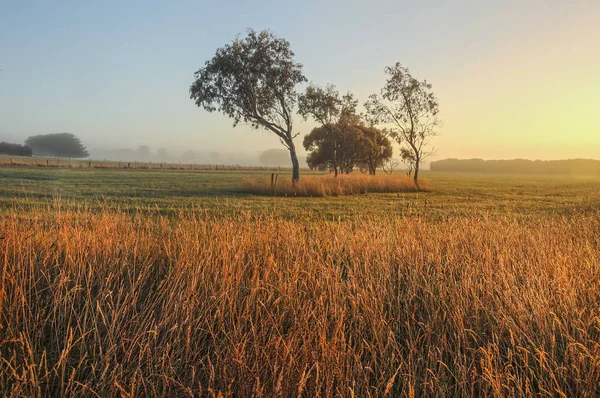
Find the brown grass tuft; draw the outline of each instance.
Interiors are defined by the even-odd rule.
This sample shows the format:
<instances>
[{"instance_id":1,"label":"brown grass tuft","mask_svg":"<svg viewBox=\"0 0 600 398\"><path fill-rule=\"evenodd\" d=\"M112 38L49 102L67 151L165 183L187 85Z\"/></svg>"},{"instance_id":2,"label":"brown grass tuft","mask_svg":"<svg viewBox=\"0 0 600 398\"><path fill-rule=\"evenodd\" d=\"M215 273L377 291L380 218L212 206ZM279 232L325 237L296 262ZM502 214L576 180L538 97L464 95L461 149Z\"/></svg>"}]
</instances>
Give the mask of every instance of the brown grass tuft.
<instances>
[{"instance_id":1,"label":"brown grass tuft","mask_svg":"<svg viewBox=\"0 0 600 398\"><path fill-rule=\"evenodd\" d=\"M293 185L287 175L283 177L279 176L277 183L273 189L270 178L260 179L250 179L246 182L249 192L260 195L312 197L342 196L369 193L390 193L413 192L418 191L412 179L405 175L373 175L355 173L355 174L335 176L331 175L319 176L303 176L297 184ZM426 190L426 183L420 182L421 190Z\"/></svg>"}]
</instances>

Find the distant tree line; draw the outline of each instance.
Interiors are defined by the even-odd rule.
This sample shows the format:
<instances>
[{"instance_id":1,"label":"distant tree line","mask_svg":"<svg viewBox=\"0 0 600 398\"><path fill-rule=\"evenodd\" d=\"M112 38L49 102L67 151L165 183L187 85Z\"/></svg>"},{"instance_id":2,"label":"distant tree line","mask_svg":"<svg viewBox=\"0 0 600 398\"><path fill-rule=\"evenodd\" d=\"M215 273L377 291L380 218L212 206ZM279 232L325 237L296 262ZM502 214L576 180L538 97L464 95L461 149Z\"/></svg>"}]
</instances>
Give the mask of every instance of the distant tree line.
<instances>
[{"instance_id":1,"label":"distant tree line","mask_svg":"<svg viewBox=\"0 0 600 398\"><path fill-rule=\"evenodd\" d=\"M70 133L54 133L52 134L48 134L32 136L25 141L25 145L31 148L34 155L67 158L85 158L89 156L89 153L78 137Z\"/></svg>"},{"instance_id":2,"label":"distant tree line","mask_svg":"<svg viewBox=\"0 0 600 398\"><path fill-rule=\"evenodd\" d=\"M31 147L24 145L17 144L4 142L0 142L0 154L12 155L17 156L32 156L33 152Z\"/></svg>"},{"instance_id":3,"label":"distant tree line","mask_svg":"<svg viewBox=\"0 0 600 398\"><path fill-rule=\"evenodd\" d=\"M528 160L524 159L504 160L462 159L447 159L431 162L430 168L432 171L447 172L468 172L491 173L539 174L583 174L600 175L600 161L596 160L579 159L563 160L552 160L548 161L540 160Z\"/></svg>"}]
</instances>

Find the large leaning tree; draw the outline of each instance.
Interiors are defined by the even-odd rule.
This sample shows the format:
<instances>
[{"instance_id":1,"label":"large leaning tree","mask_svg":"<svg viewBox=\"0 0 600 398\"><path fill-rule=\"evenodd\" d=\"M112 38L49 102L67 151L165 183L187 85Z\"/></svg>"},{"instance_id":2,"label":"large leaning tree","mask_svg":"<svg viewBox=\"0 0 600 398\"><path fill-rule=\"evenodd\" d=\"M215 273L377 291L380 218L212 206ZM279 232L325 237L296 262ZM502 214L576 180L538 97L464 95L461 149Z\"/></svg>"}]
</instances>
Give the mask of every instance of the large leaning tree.
<instances>
[{"instance_id":1,"label":"large leaning tree","mask_svg":"<svg viewBox=\"0 0 600 398\"><path fill-rule=\"evenodd\" d=\"M246 123L256 129L266 129L278 136L281 142L289 152L293 169L292 180L295 184L299 179L299 163L293 139L298 135L293 132L293 112L297 102L296 85L306 81L302 71L302 65L294 61L294 55L287 40L277 37L268 30L257 32L250 29L245 38L236 38L232 43L219 48L213 58L206 62L204 66L195 73L195 79L190 88L190 98L195 101L196 105L203 108L208 112L219 111L233 119L235 127L241 122Z\"/></svg>"},{"instance_id":2,"label":"large leaning tree","mask_svg":"<svg viewBox=\"0 0 600 398\"><path fill-rule=\"evenodd\" d=\"M338 153L352 134L352 130L357 122L356 107L358 102L351 93L341 96L334 85L329 85L324 88L310 84L307 88L305 92L299 96L299 114L306 120L310 117L321 125L320 134L324 135L323 139L327 140L331 146L332 162L332 168L334 172L334 176L337 177L340 167L338 160Z\"/></svg>"},{"instance_id":3,"label":"large leaning tree","mask_svg":"<svg viewBox=\"0 0 600 398\"><path fill-rule=\"evenodd\" d=\"M417 189L420 166L423 160L435 152L430 145L431 139L438 135L437 130L441 123L438 117L439 110L438 101L432 91L432 85L425 80L419 81L411 75L408 69L397 62L394 66L386 67L385 72L388 76L380 95L373 94L365 104L370 121L374 124L385 124L391 126L391 135L401 147L413 153L414 181Z\"/></svg>"}]
</instances>

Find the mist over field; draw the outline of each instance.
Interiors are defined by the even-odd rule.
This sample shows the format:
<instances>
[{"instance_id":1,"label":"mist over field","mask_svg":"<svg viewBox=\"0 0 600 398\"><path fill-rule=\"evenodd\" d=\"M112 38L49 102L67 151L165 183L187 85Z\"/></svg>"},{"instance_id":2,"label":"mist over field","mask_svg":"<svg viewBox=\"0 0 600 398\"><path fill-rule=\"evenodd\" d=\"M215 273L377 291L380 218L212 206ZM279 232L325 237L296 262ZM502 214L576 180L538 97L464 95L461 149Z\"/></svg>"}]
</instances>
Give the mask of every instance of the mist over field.
<instances>
[{"instance_id":1,"label":"mist over field","mask_svg":"<svg viewBox=\"0 0 600 398\"><path fill-rule=\"evenodd\" d=\"M90 159L94 160L152 162L215 165L226 165L284 167L289 167L289 156L285 150L279 149L272 149L264 151L259 151L243 153L194 150L169 150L165 148L154 149L146 146L142 146L135 149L127 148L110 150L102 149L90 149ZM304 156L301 161L302 168L308 167Z\"/></svg>"}]
</instances>

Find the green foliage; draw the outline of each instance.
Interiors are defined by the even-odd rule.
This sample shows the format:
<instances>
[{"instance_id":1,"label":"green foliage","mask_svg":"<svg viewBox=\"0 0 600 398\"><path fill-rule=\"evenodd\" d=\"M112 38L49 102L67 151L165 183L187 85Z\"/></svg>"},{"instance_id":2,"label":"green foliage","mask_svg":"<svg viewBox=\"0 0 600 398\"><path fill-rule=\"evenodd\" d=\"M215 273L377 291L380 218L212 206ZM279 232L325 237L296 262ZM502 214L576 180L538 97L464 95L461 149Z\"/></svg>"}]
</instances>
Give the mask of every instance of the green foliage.
<instances>
[{"instance_id":1,"label":"green foliage","mask_svg":"<svg viewBox=\"0 0 600 398\"><path fill-rule=\"evenodd\" d=\"M299 108L298 113L306 120L310 116L323 125L334 123L339 117L340 110L342 103L339 94L334 85L329 85L323 88L310 84L307 88L304 93L299 96Z\"/></svg>"},{"instance_id":2,"label":"green foliage","mask_svg":"<svg viewBox=\"0 0 600 398\"><path fill-rule=\"evenodd\" d=\"M294 61L294 55L287 40L277 37L267 30L258 32L250 30L244 39L237 38L230 44L218 49L214 57L195 73L195 79L190 88L190 97L197 105L209 112L217 111L221 112L234 120L234 126L243 121L256 129L263 128L273 132L290 152L293 170L293 181L299 180L299 166L294 144L293 121L293 112L297 102L296 85L306 81L302 71L302 65Z\"/></svg>"},{"instance_id":3,"label":"green foliage","mask_svg":"<svg viewBox=\"0 0 600 398\"><path fill-rule=\"evenodd\" d=\"M308 151L307 162L311 169L323 170L327 169L334 170L337 166L344 173L349 173L356 167L365 168L371 174L375 174L377 168L381 167L384 161L392 157L392 146L384 132L373 127L368 127L361 124L353 125L334 124L329 126L324 126L313 129L310 134L306 135L303 142L304 147Z\"/></svg>"},{"instance_id":4,"label":"green foliage","mask_svg":"<svg viewBox=\"0 0 600 398\"><path fill-rule=\"evenodd\" d=\"M393 153L392 146L384 131L378 129L373 127L361 126L356 127L361 131L361 137L358 149L360 161L359 162L367 166L369 173L373 175L375 174L377 169L383 166L384 162L392 157Z\"/></svg>"},{"instance_id":5,"label":"green foliage","mask_svg":"<svg viewBox=\"0 0 600 398\"><path fill-rule=\"evenodd\" d=\"M72 133L55 133L54 134L38 135L29 137L25 142L26 145L32 148L34 154L44 156L71 158L85 158L89 156L87 149L82 144L80 139Z\"/></svg>"},{"instance_id":6,"label":"green foliage","mask_svg":"<svg viewBox=\"0 0 600 398\"><path fill-rule=\"evenodd\" d=\"M361 131L357 128L340 129L336 128L329 128L322 126L313 129L309 134L304 137L303 146L309 153L307 157L307 164L312 169L327 169L335 171L336 168L346 173L350 173L360 160L360 150L362 135Z\"/></svg>"},{"instance_id":7,"label":"green foliage","mask_svg":"<svg viewBox=\"0 0 600 398\"><path fill-rule=\"evenodd\" d=\"M358 102L350 92L341 97L334 85L329 85L323 88L311 84L299 98L299 112L306 121L310 116L321 125L321 130L315 132L315 138L308 138L309 144L314 150L308 167L322 169L328 168L334 171L336 177L339 171L350 172L354 166L354 162L349 160L348 156L352 150L351 146L356 134L354 130L356 125L360 124L360 117L355 113ZM315 144L318 139L322 147L318 152ZM307 150L307 139L304 144Z\"/></svg>"},{"instance_id":8,"label":"green foliage","mask_svg":"<svg viewBox=\"0 0 600 398\"><path fill-rule=\"evenodd\" d=\"M305 92L299 96L299 114L306 120L311 117L323 126L330 126L338 122L345 115L352 115L356 114L356 110L357 102L351 92L341 97L334 85L329 85L324 88L310 84L307 88Z\"/></svg>"}]
</instances>

